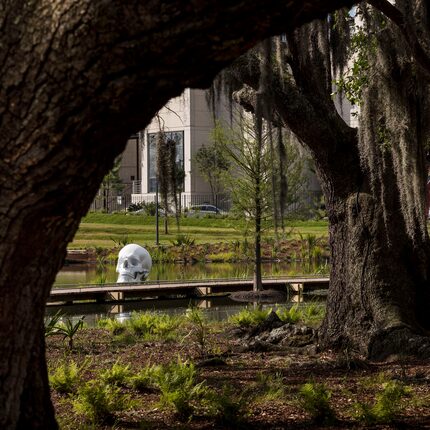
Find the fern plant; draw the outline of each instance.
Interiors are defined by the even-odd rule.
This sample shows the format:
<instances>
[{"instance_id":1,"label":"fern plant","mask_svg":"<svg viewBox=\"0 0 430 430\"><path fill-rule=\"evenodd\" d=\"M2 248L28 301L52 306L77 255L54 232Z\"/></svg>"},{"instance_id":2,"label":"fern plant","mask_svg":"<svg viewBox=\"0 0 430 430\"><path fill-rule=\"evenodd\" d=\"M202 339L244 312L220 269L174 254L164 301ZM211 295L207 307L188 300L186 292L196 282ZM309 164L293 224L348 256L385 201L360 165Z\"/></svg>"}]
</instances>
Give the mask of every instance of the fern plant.
<instances>
[{"instance_id":1,"label":"fern plant","mask_svg":"<svg viewBox=\"0 0 430 430\"><path fill-rule=\"evenodd\" d=\"M179 357L177 363L172 363L166 366L160 366L155 373L155 377L156 383L161 392L160 399L160 404L165 407L172 407L176 412L180 419L188 419L192 417L195 409L195 404L203 400L207 392L207 388L204 381L197 383L197 374L196 369L193 363L183 362Z\"/></svg>"},{"instance_id":2,"label":"fern plant","mask_svg":"<svg viewBox=\"0 0 430 430\"><path fill-rule=\"evenodd\" d=\"M271 309L267 310L251 309L245 308L238 313L233 315L229 318L229 322L237 325L242 328L246 328L252 326L257 325L265 320L271 311Z\"/></svg>"},{"instance_id":3,"label":"fern plant","mask_svg":"<svg viewBox=\"0 0 430 430\"><path fill-rule=\"evenodd\" d=\"M75 361L71 360L65 362L57 367L52 374L49 375L49 380L50 384L58 393L63 394L68 394L75 393L80 383L83 371L88 367L89 361L86 360L83 365L79 366Z\"/></svg>"},{"instance_id":4,"label":"fern plant","mask_svg":"<svg viewBox=\"0 0 430 430\"><path fill-rule=\"evenodd\" d=\"M190 330L187 335L183 338L182 342L191 340L197 346L199 350L200 356L207 356L208 330L208 326L205 318L203 314L202 310L194 306L187 308L186 314L186 318L190 325Z\"/></svg>"},{"instance_id":5,"label":"fern plant","mask_svg":"<svg viewBox=\"0 0 430 430\"><path fill-rule=\"evenodd\" d=\"M383 388L381 392L376 395L376 399L373 405L362 403L355 404L356 410L355 416L361 421L369 425L376 424L389 423L395 420L400 414L404 406L402 403L402 399L409 394L409 389L402 383L398 381L392 380L383 384Z\"/></svg>"},{"instance_id":6,"label":"fern plant","mask_svg":"<svg viewBox=\"0 0 430 430\"><path fill-rule=\"evenodd\" d=\"M104 371L100 373L100 380L106 384L110 385L121 386L125 386L128 379L131 375L130 366L128 365L123 365L117 362L112 365L111 368Z\"/></svg>"},{"instance_id":7,"label":"fern plant","mask_svg":"<svg viewBox=\"0 0 430 430\"><path fill-rule=\"evenodd\" d=\"M240 428L249 412L248 405L249 407L250 398L249 393L244 392L238 393L233 390L230 386L224 385L221 391L219 392L210 389L206 395L206 401L209 412L209 415L213 416L218 423L223 426L228 426L228 428Z\"/></svg>"},{"instance_id":8,"label":"fern plant","mask_svg":"<svg viewBox=\"0 0 430 430\"><path fill-rule=\"evenodd\" d=\"M157 371L159 371L158 367L153 365L154 366L147 366L142 369L136 374L128 378L128 382L131 387L137 390L142 392L151 391L156 388L156 375Z\"/></svg>"},{"instance_id":9,"label":"fern plant","mask_svg":"<svg viewBox=\"0 0 430 430\"><path fill-rule=\"evenodd\" d=\"M95 380L88 381L84 386L79 388L77 396L72 402L75 410L79 413L84 415L89 420L96 423L104 423L113 422L114 413L132 408L132 403L129 396L122 394L120 388Z\"/></svg>"},{"instance_id":10,"label":"fern plant","mask_svg":"<svg viewBox=\"0 0 430 430\"><path fill-rule=\"evenodd\" d=\"M330 405L331 391L323 384L306 383L299 389L299 403L303 408L311 417L316 424L329 424L335 421L335 415L333 410Z\"/></svg>"}]
</instances>

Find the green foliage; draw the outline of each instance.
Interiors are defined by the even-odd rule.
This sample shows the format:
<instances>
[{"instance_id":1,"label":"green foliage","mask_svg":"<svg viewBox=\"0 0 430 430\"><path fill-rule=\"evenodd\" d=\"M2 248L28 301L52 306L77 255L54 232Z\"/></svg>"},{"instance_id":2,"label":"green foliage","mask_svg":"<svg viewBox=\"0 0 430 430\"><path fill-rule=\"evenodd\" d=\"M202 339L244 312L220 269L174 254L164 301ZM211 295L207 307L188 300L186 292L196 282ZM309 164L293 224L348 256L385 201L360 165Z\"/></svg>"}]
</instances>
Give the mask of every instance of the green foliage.
<instances>
[{"instance_id":1,"label":"green foliage","mask_svg":"<svg viewBox=\"0 0 430 430\"><path fill-rule=\"evenodd\" d=\"M282 400L285 396L285 386L282 375L281 373L269 374L261 372L257 374L255 388L255 392L258 393L259 398L264 401Z\"/></svg>"},{"instance_id":2,"label":"green foliage","mask_svg":"<svg viewBox=\"0 0 430 430\"><path fill-rule=\"evenodd\" d=\"M186 341L187 343L191 342L196 345L198 349L201 356L206 356L208 352L207 349L207 345L208 341L207 336L209 328L206 320L203 314L202 310L194 306L192 306L187 309L186 314L186 319L190 326L190 330L187 335L183 338L182 342Z\"/></svg>"},{"instance_id":3,"label":"green foliage","mask_svg":"<svg viewBox=\"0 0 430 430\"><path fill-rule=\"evenodd\" d=\"M115 246L121 248L127 245L131 242L129 238L128 234L124 234L122 237L118 238L112 238L110 239L114 242Z\"/></svg>"},{"instance_id":4,"label":"green foliage","mask_svg":"<svg viewBox=\"0 0 430 430\"><path fill-rule=\"evenodd\" d=\"M325 313L325 305L316 304L311 302L310 304L306 304L301 306L301 314L302 312L301 320L304 324L309 325L315 325L319 323L323 320Z\"/></svg>"},{"instance_id":5,"label":"green foliage","mask_svg":"<svg viewBox=\"0 0 430 430\"><path fill-rule=\"evenodd\" d=\"M154 216L156 211L156 203L154 202L146 202L142 201L144 202L135 203L131 203L127 209L128 212L132 214L138 211L139 211L139 214L143 211L145 215L150 216Z\"/></svg>"},{"instance_id":6,"label":"green foliage","mask_svg":"<svg viewBox=\"0 0 430 430\"><path fill-rule=\"evenodd\" d=\"M381 392L376 395L375 403L372 405L361 403L356 403L356 417L361 421L369 425L385 423L389 423L399 416L404 406L402 403L403 398L408 395L409 391L405 385L398 381L392 380L383 384L383 388Z\"/></svg>"},{"instance_id":7,"label":"green foliage","mask_svg":"<svg viewBox=\"0 0 430 430\"><path fill-rule=\"evenodd\" d=\"M205 381L198 383L196 382L197 374L194 364L181 361L178 357L178 361L164 366L160 366L155 373L155 381L161 392L160 400L160 404L166 407L173 408L181 419L189 419L194 413L196 402L200 402L204 397L207 391Z\"/></svg>"},{"instance_id":8,"label":"green foliage","mask_svg":"<svg viewBox=\"0 0 430 430\"><path fill-rule=\"evenodd\" d=\"M90 380L83 386L79 388L77 396L73 401L73 405L76 412L83 415L92 422L100 422L102 423L111 422L114 416L115 412L126 410L131 408L132 404L129 396L122 394L120 388L95 380Z\"/></svg>"},{"instance_id":9,"label":"green foliage","mask_svg":"<svg viewBox=\"0 0 430 430\"><path fill-rule=\"evenodd\" d=\"M75 393L79 384L81 380L81 376L83 372L87 367L89 363L86 360L82 366L78 366L76 362L72 360L65 362L57 367L52 374L49 375L50 385L58 392L62 394L68 394Z\"/></svg>"},{"instance_id":10,"label":"green foliage","mask_svg":"<svg viewBox=\"0 0 430 430\"><path fill-rule=\"evenodd\" d=\"M103 197L103 210L109 213L109 204L110 198L116 194L120 193L124 188L123 184L120 177L119 172L121 165L121 155L115 159L113 168L105 176L100 187L99 192Z\"/></svg>"},{"instance_id":11,"label":"green foliage","mask_svg":"<svg viewBox=\"0 0 430 430\"><path fill-rule=\"evenodd\" d=\"M112 335L117 336L133 335L146 340L171 340L175 337L175 333L182 321L182 317L152 312L132 312L130 319L124 322L121 322L115 319L101 319L98 323L99 327L109 330Z\"/></svg>"},{"instance_id":12,"label":"green foliage","mask_svg":"<svg viewBox=\"0 0 430 430\"><path fill-rule=\"evenodd\" d=\"M303 408L311 417L316 424L329 424L335 421L335 415L333 410L330 405L331 392L326 387L324 384L305 383L299 390L299 403Z\"/></svg>"},{"instance_id":13,"label":"green foliage","mask_svg":"<svg viewBox=\"0 0 430 430\"><path fill-rule=\"evenodd\" d=\"M297 305L295 305L289 308L286 307L278 308L276 312L278 316L282 321L286 323L290 323L294 324L298 322L299 320L303 319L303 314L302 312Z\"/></svg>"},{"instance_id":14,"label":"green foliage","mask_svg":"<svg viewBox=\"0 0 430 430\"><path fill-rule=\"evenodd\" d=\"M57 326L59 322L62 317L62 313L60 309L51 317L49 317L45 318L45 337L48 337L57 334Z\"/></svg>"},{"instance_id":15,"label":"green foliage","mask_svg":"<svg viewBox=\"0 0 430 430\"><path fill-rule=\"evenodd\" d=\"M127 211L130 212L135 212L139 210L143 209L144 205L144 202L141 202L137 203L132 203L128 206Z\"/></svg>"},{"instance_id":16,"label":"green foliage","mask_svg":"<svg viewBox=\"0 0 430 430\"><path fill-rule=\"evenodd\" d=\"M173 246L183 246L183 245L187 246L191 246L195 244L195 239L191 238L191 236L189 235L180 234L176 236L176 239L169 241L171 242Z\"/></svg>"},{"instance_id":17,"label":"green foliage","mask_svg":"<svg viewBox=\"0 0 430 430\"><path fill-rule=\"evenodd\" d=\"M195 161L201 175L207 182L210 186L213 198L216 194L220 192L222 188L222 176L230 167L230 163L223 153L217 145L212 144L207 146L202 146L197 152L195 156Z\"/></svg>"},{"instance_id":18,"label":"green foliage","mask_svg":"<svg viewBox=\"0 0 430 430\"><path fill-rule=\"evenodd\" d=\"M116 336L121 334L125 332L126 328L125 324L119 321L115 318L103 318L99 320L98 321L98 326L101 328L107 329L112 335Z\"/></svg>"},{"instance_id":19,"label":"green foliage","mask_svg":"<svg viewBox=\"0 0 430 430\"><path fill-rule=\"evenodd\" d=\"M361 103L363 89L368 85L370 73L370 58L374 55L376 48L376 37L365 30L357 27L356 30L351 38L348 55L349 59L348 66L345 71L339 79L334 81L337 87L337 91L341 93L354 105L360 105Z\"/></svg>"},{"instance_id":20,"label":"green foliage","mask_svg":"<svg viewBox=\"0 0 430 430\"><path fill-rule=\"evenodd\" d=\"M112 367L100 373L99 377L102 382L108 385L125 386L128 379L131 375L130 366L128 365L123 365L117 362L112 365Z\"/></svg>"},{"instance_id":21,"label":"green foliage","mask_svg":"<svg viewBox=\"0 0 430 430\"><path fill-rule=\"evenodd\" d=\"M74 345L74 338L76 334L79 330L83 328L83 321L85 317L83 315L75 324L72 319L68 318L56 324L51 334L52 335L57 334L63 336L63 340L68 340L68 345L70 350L72 350Z\"/></svg>"},{"instance_id":22,"label":"green foliage","mask_svg":"<svg viewBox=\"0 0 430 430\"><path fill-rule=\"evenodd\" d=\"M155 366L147 366L142 369L136 374L130 377L129 377L128 381L132 388L142 392L149 391L153 390L156 386L156 374L159 369Z\"/></svg>"},{"instance_id":23,"label":"green foliage","mask_svg":"<svg viewBox=\"0 0 430 430\"><path fill-rule=\"evenodd\" d=\"M224 385L222 391L218 392L213 390L208 391L206 395L206 402L209 410L209 414L215 418L219 424L227 426L230 428L239 428L243 425L244 419L249 413L248 409L250 400L250 393L245 392L243 391L239 393L235 392L230 386Z\"/></svg>"},{"instance_id":24,"label":"green foliage","mask_svg":"<svg viewBox=\"0 0 430 430\"><path fill-rule=\"evenodd\" d=\"M257 325L264 321L267 317L271 311L271 309L267 310L245 308L236 314L230 316L229 321L231 323L237 325L242 328L246 328Z\"/></svg>"},{"instance_id":25,"label":"green foliage","mask_svg":"<svg viewBox=\"0 0 430 430\"><path fill-rule=\"evenodd\" d=\"M130 319L126 323L128 328L136 335L146 340L171 340L175 338L175 333L181 322L181 318L177 316L173 316L165 314L161 314L152 312L133 312Z\"/></svg>"}]
</instances>

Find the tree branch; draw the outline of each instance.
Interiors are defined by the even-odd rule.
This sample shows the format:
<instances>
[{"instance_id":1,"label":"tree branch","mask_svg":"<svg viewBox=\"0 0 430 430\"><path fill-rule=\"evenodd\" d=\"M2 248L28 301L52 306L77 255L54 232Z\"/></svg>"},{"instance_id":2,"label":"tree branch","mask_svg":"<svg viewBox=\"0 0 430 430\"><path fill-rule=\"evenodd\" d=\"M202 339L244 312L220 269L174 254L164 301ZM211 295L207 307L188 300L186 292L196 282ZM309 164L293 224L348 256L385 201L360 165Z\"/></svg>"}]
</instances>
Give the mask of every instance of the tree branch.
<instances>
[{"instance_id":1,"label":"tree branch","mask_svg":"<svg viewBox=\"0 0 430 430\"><path fill-rule=\"evenodd\" d=\"M430 57L423 48L417 36L414 25L410 25L405 18L402 12L387 0L367 0L368 3L388 17L400 30L406 42L411 49L412 54L416 61L422 68L425 73L430 77Z\"/></svg>"}]
</instances>

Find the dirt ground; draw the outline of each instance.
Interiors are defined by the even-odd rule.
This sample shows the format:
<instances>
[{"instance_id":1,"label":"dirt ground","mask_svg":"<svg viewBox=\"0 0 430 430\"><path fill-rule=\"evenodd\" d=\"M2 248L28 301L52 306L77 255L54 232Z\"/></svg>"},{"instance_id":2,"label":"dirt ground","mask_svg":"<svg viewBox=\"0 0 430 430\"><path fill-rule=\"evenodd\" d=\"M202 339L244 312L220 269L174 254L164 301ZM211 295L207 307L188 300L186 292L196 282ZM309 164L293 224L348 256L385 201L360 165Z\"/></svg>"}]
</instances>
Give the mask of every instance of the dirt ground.
<instances>
[{"instance_id":1,"label":"dirt ground","mask_svg":"<svg viewBox=\"0 0 430 430\"><path fill-rule=\"evenodd\" d=\"M306 350L281 348L275 351L257 352L245 351L239 336L227 324L219 324L211 329L205 340L207 351L216 353L222 360L216 364L203 360L197 344L188 336L186 328L172 341L146 341L135 338L118 340L105 329L85 328L75 335L73 351L69 351L68 346L57 336L47 337L47 359L50 372L66 360L73 359L77 364L87 363L83 376L84 380L96 378L100 371L110 368L114 363L128 364L133 372L137 372L145 366L177 361L179 356L184 360L192 360L198 367L199 382L205 380L208 387L218 390L228 387L235 401L242 398L242 415L235 423L222 421L198 413L189 420L180 420L173 410L161 407L159 403L159 393L155 391L139 392L125 386L120 389L134 400L131 410L115 414L115 422L94 424L89 422L72 407L73 396L60 394L53 388L52 397L61 429L216 429L233 428L256 429L359 429L363 428L382 429L430 429L430 362L408 361L385 363L372 363L345 353L317 352L314 347ZM401 401L398 415L389 423L371 423L366 425L355 417L356 403L372 405L386 382L392 380L399 381L407 387L407 393ZM300 386L308 382L323 383L331 392L330 403L337 419L329 425L316 424L297 399ZM283 383L283 394L275 399L256 395L260 389L258 381L261 375L274 376Z\"/></svg>"}]
</instances>

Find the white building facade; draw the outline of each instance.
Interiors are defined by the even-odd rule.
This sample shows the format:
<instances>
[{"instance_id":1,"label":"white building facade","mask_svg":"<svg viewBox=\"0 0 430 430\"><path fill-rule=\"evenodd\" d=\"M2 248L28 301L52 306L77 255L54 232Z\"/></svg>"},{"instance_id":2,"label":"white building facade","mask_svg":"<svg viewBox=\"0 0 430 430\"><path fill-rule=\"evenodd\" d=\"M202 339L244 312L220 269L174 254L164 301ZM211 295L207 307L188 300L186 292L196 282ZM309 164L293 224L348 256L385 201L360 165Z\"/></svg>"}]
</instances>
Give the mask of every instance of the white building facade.
<instances>
[{"instance_id":1,"label":"white building facade","mask_svg":"<svg viewBox=\"0 0 430 430\"><path fill-rule=\"evenodd\" d=\"M227 109L220 103L217 112L212 112L207 101L206 90L186 89L182 95L169 101L167 105L162 108L145 130L140 133L140 162L141 168L140 179L133 181L131 200L134 203L155 201L157 183L156 176L156 146L157 134L162 130L166 139L173 140L176 144L176 163L184 169L185 175L181 200L182 208L197 204L209 203L214 204L222 202L211 202L212 198L209 185L202 177L194 160L197 152L202 146L211 144L211 133L215 125L215 118L226 121L229 116Z\"/></svg>"}]
</instances>

